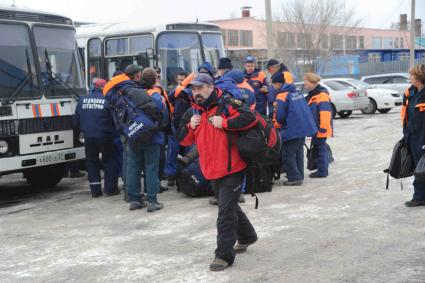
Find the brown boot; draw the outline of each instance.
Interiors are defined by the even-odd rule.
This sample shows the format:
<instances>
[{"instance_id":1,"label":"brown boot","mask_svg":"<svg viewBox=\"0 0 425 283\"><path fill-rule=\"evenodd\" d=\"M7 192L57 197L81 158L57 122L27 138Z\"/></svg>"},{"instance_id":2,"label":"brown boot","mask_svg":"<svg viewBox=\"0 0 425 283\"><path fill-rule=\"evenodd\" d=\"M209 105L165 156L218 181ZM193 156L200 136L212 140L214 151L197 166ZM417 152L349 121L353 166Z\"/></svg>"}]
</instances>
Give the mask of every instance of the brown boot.
<instances>
[{"instance_id":1,"label":"brown boot","mask_svg":"<svg viewBox=\"0 0 425 283\"><path fill-rule=\"evenodd\" d=\"M210 265L210 271L222 271L230 266L229 263L224 260L219 258L215 258L213 262Z\"/></svg>"}]
</instances>

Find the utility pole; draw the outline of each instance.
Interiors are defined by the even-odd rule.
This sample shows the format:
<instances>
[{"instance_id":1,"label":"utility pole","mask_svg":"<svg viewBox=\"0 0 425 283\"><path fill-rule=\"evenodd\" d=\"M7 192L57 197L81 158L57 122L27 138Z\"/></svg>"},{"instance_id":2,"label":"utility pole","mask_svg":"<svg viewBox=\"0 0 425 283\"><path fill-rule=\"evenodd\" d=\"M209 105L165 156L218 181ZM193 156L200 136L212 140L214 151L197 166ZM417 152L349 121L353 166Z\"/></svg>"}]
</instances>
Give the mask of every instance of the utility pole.
<instances>
[{"instance_id":1,"label":"utility pole","mask_svg":"<svg viewBox=\"0 0 425 283\"><path fill-rule=\"evenodd\" d=\"M415 63L415 0L411 0L411 12L410 31L410 67L413 67Z\"/></svg>"},{"instance_id":2,"label":"utility pole","mask_svg":"<svg viewBox=\"0 0 425 283\"><path fill-rule=\"evenodd\" d=\"M273 43L272 22L271 2L271 0L265 0L266 16L266 20L267 40L267 53L268 59L274 58L273 57L273 52L274 48Z\"/></svg>"}]
</instances>

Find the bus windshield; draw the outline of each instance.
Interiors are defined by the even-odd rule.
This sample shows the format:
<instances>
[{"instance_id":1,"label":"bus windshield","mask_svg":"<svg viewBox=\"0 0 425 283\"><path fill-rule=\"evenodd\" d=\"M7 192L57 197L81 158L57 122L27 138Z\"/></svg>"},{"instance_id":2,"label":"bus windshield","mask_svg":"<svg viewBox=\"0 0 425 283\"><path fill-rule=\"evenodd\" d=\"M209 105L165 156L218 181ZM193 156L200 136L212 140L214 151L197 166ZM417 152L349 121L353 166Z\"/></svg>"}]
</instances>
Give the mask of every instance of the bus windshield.
<instances>
[{"instance_id":1,"label":"bus windshield","mask_svg":"<svg viewBox=\"0 0 425 283\"><path fill-rule=\"evenodd\" d=\"M199 35L197 33L172 32L163 33L158 36L157 47L157 51L161 64L161 75L162 81L169 89L176 85L175 79L175 75L182 71L185 71L189 73L197 70L203 61L201 53L201 48Z\"/></svg>"},{"instance_id":2,"label":"bus windshield","mask_svg":"<svg viewBox=\"0 0 425 283\"><path fill-rule=\"evenodd\" d=\"M217 68L219 62L219 58L224 56L224 54L222 42L222 38L221 34L215 33L202 33L202 41L203 47L205 54L205 60L209 62L216 68Z\"/></svg>"},{"instance_id":3,"label":"bus windshield","mask_svg":"<svg viewBox=\"0 0 425 283\"><path fill-rule=\"evenodd\" d=\"M0 24L0 98L1 99L21 99L25 98L29 99L42 97L40 91L37 81L33 54L31 48L29 37L29 28L23 25Z\"/></svg>"},{"instance_id":4,"label":"bus windshield","mask_svg":"<svg viewBox=\"0 0 425 283\"><path fill-rule=\"evenodd\" d=\"M40 26L34 27L34 33L40 65L42 83L47 97L59 97L80 95L85 93L85 88L82 76L82 73L78 58L78 53L75 38L75 31L72 29L63 29Z\"/></svg>"}]
</instances>

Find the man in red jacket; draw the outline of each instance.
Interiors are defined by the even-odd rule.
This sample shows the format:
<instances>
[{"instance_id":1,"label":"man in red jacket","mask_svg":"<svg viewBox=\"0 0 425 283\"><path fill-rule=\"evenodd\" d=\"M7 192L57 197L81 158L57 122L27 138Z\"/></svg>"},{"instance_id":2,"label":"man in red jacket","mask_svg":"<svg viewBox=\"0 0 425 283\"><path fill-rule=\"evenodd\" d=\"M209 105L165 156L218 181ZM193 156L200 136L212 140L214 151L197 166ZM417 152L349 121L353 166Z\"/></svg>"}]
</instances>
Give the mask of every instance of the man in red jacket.
<instances>
[{"instance_id":1,"label":"man in red jacket","mask_svg":"<svg viewBox=\"0 0 425 283\"><path fill-rule=\"evenodd\" d=\"M238 204L245 173L246 164L242 159L238 151L236 144L232 141L237 131L241 131L253 127L257 122L255 114L249 110L248 106L230 96L224 95L221 90L214 87L213 79L209 75L200 73L191 82L194 101L192 105L192 114L189 123L179 128L179 139L184 147L196 143L199 153L200 167L205 177L210 180L218 195L217 244L214 261L210 265L210 271L221 271L233 264L236 253L245 252L248 246L257 241L257 235L251 223ZM237 240L238 244L234 246Z\"/></svg>"}]
</instances>

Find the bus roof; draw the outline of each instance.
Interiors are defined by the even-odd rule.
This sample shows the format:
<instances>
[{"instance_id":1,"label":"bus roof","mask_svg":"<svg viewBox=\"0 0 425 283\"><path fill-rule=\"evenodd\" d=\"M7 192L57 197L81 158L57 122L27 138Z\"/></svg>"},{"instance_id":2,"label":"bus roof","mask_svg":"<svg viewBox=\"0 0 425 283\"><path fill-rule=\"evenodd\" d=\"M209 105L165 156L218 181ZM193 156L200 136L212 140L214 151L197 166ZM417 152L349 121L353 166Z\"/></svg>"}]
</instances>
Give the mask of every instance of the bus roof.
<instances>
[{"instance_id":1,"label":"bus roof","mask_svg":"<svg viewBox=\"0 0 425 283\"><path fill-rule=\"evenodd\" d=\"M51 23L60 24L73 25L72 19L57 14L26 8L1 5L0 6L0 19L9 20L21 21L34 22Z\"/></svg>"},{"instance_id":2,"label":"bus roof","mask_svg":"<svg viewBox=\"0 0 425 283\"><path fill-rule=\"evenodd\" d=\"M175 23L165 24L154 26L148 26L144 24L142 20L137 22L106 23L102 24L90 24L81 26L77 28L77 37L84 37L101 36L126 35L140 33L147 33L152 32L152 33L164 31L177 31L175 30L188 31L192 30L195 31L201 30L210 31L221 31L218 25L210 23Z\"/></svg>"}]
</instances>

